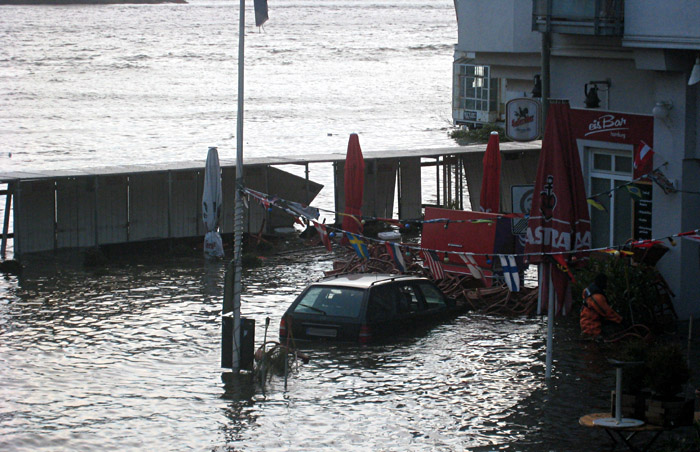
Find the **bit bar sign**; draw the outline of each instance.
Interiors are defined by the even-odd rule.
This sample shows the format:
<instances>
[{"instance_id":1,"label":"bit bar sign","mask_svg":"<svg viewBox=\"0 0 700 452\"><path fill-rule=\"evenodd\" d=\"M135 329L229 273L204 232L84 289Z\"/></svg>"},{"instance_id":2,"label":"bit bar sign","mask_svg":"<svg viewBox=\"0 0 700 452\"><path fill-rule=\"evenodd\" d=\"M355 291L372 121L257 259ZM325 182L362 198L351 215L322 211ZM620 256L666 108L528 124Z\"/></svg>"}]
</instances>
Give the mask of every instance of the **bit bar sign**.
<instances>
[{"instance_id":1,"label":"bit bar sign","mask_svg":"<svg viewBox=\"0 0 700 452\"><path fill-rule=\"evenodd\" d=\"M506 103L506 126L505 130L506 136L515 141L532 141L536 139L540 136L541 124L541 111L539 102L531 98L517 98L511 100Z\"/></svg>"}]
</instances>

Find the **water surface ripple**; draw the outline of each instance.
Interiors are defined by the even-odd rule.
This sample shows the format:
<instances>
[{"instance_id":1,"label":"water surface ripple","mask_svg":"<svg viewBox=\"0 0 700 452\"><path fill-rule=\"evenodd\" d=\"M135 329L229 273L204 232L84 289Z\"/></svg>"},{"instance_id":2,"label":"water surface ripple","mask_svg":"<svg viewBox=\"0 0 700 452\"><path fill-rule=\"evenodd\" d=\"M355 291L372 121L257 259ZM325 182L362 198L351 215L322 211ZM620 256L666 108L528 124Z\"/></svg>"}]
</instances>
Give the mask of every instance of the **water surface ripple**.
<instances>
[{"instance_id":1,"label":"water surface ripple","mask_svg":"<svg viewBox=\"0 0 700 452\"><path fill-rule=\"evenodd\" d=\"M578 329L570 320L557 323L554 379L547 385L543 377L545 322L538 318L511 318L469 313L431 329L372 346L303 345L312 360L292 374L285 392L283 379L275 377L265 386L245 385L226 395L221 383L219 363L220 313L224 263L207 262L198 255L186 257L133 257L94 271L84 270L78 256L35 256L22 278L8 277L0 283L6 295L0 302L0 449L12 451L49 450L327 450L442 451L475 450L569 451L590 450L590 444L606 444L605 437L592 435L576 425L580 414L605 409L615 374L596 348L577 341ZM265 317L272 318L268 337L274 337L280 317L296 293L331 267L332 256L322 250L308 250L267 259L265 267L244 272L243 315L256 320L256 342L262 342Z\"/></svg>"}]
</instances>

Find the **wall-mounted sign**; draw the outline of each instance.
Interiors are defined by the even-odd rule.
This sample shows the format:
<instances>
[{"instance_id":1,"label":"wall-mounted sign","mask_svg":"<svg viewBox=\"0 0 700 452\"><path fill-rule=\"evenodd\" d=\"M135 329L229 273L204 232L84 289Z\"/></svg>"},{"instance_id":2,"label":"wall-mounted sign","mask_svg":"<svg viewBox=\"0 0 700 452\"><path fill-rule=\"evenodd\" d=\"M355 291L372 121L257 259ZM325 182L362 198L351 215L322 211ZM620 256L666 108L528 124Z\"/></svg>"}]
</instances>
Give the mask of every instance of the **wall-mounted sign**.
<instances>
[{"instance_id":1,"label":"wall-mounted sign","mask_svg":"<svg viewBox=\"0 0 700 452\"><path fill-rule=\"evenodd\" d=\"M571 123L572 134L575 139L580 139L629 144L637 147L641 140L653 147L653 133L654 125L653 116L606 111L571 108Z\"/></svg>"},{"instance_id":2,"label":"wall-mounted sign","mask_svg":"<svg viewBox=\"0 0 700 452\"><path fill-rule=\"evenodd\" d=\"M652 186L651 182L641 182L641 181L634 184L640 191L641 197L635 200L634 207L634 225L633 236L635 240L648 240L652 239Z\"/></svg>"},{"instance_id":3,"label":"wall-mounted sign","mask_svg":"<svg viewBox=\"0 0 700 452\"><path fill-rule=\"evenodd\" d=\"M463 115L463 119L466 120L476 121L477 117L477 112L475 111L468 110L464 110Z\"/></svg>"},{"instance_id":4,"label":"wall-mounted sign","mask_svg":"<svg viewBox=\"0 0 700 452\"><path fill-rule=\"evenodd\" d=\"M539 137L541 129L541 114L540 105L537 100L530 98L517 98L511 100L506 103L506 123L505 134L511 139L515 141L532 141Z\"/></svg>"},{"instance_id":5,"label":"wall-mounted sign","mask_svg":"<svg viewBox=\"0 0 700 452\"><path fill-rule=\"evenodd\" d=\"M532 200L534 191L534 185L511 185L511 193L512 213L524 214L525 216L529 216L532 204ZM528 218L514 218L512 221L512 233L516 235L520 234L524 234L527 227Z\"/></svg>"}]
</instances>

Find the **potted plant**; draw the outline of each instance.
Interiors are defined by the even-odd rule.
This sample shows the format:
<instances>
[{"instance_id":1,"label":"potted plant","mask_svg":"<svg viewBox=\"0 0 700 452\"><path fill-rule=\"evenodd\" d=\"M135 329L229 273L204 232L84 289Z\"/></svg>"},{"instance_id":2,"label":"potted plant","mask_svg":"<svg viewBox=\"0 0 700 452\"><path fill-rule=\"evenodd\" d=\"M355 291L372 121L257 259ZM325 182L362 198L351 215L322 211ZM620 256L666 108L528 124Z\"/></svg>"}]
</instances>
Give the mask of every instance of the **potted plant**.
<instances>
[{"instance_id":1,"label":"potted plant","mask_svg":"<svg viewBox=\"0 0 700 452\"><path fill-rule=\"evenodd\" d=\"M641 340L625 342L614 353L615 359L626 362L639 362L640 364L625 367L623 378L623 393L621 397L622 412L624 416L640 419L650 424L668 426L692 425L694 413L694 397L684 397L683 390L690 377L690 371L680 347L674 343L663 342L647 343ZM612 413L616 409L612 403Z\"/></svg>"},{"instance_id":2,"label":"potted plant","mask_svg":"<svg viewBox=\"0 0 700 452\"><path fill-rule=\"evenodd\" d=\"M684 356L677 344L668 343L666 344L658 344L648 350L646 364L647 371L644 381L651 391L652 396L646 400L645 413L645 420L651 424L669 426L692 425L694 420L694 398L686 398L682 392L690 377L690 371Z\"/></svg>"}]
</instances>

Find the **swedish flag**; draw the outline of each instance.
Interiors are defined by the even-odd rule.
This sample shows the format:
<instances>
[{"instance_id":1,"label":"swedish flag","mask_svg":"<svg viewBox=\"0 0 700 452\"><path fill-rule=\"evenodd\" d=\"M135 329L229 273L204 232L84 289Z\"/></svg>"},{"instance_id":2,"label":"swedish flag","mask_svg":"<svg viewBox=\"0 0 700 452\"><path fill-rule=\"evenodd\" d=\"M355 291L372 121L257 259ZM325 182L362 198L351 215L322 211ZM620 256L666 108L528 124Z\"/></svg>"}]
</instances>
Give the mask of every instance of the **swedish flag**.
<instances>
[{"instance_id":1,"label":"swedish flag","mask_svg":"<svg viewBox=\"0 0 700 452\"><path fill-rule=\"evenodd\" d=\"M346 235L350 243L356 252L358 256L362 259L369 259L369 254L368 249L366 243L362 241L360 237L352 233L346 232Z\"/></svg>"}]
</instances>

